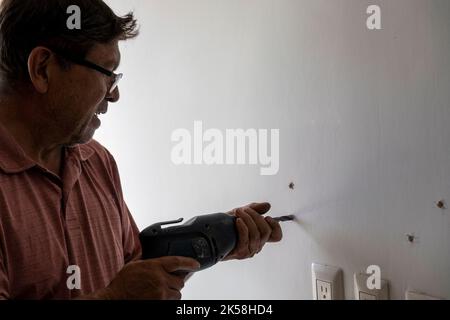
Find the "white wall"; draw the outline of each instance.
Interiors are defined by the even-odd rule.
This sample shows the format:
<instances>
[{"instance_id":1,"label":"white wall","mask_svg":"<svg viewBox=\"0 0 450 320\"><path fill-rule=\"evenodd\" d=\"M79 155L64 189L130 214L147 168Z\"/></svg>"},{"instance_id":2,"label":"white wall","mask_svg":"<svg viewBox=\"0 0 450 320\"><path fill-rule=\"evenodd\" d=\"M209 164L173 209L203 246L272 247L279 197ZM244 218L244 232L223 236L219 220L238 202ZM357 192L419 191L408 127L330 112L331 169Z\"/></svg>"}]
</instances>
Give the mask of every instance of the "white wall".
<instances>
[{"instance_id":1,"label":"white wall","mask_svg":"<svg viewBox=\"0 0 450 320\"><path fill-rule=\"evenodd\" d=\"M122 70L126 76L121 85L122 98L103 119L103 126L95 137L111 150L119 164L126 199L140 228L164 220L226 210L255 201L271 201L273 215L295 212L302 223L283 224L285 236L282 243L268 245L265 251L252 260L222 263L193 277L183 292L186 299L312 299L310 263L319 262L343 267L347 299L353 299L352 275L372 264L380 265L383 277L391 281L391 297L403 300L405 289L413 289L450 299L450 210L439 210L434 202L450 198L450 1L446 0L326 0L108 0L109 4L121 14L133 8L141 23L141 37L124 44ZM171 161L171 133L178 128L192 129L194 120L202 120L206 128L280 128L280 172L274 176L261 176L257 166L174 166ZM370 31L365 27L366 9L369 4L381 5L383 31ZM413 245L406 240L405 233L415 233L418 239ZM296 186L293 191L287 187L292 180Z\"/></svg>"}]
</instances>

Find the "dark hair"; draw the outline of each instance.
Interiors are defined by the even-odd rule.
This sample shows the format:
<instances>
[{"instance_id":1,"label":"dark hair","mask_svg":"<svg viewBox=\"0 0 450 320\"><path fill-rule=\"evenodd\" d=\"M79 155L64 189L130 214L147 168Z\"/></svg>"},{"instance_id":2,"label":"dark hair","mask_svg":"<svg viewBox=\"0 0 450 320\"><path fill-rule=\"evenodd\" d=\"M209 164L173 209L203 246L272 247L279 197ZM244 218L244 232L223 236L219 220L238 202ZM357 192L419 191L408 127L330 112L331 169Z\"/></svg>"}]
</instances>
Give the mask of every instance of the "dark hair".
<instances>
[{"instance_id":1,"label":"dark hair","mask_svg":"<svg viewBox=\"0 0 450 320\"><path fill-rule=\"evenodd\" d=\"M108 5L101 0L0 0L0 78L7 81L9 87L14 88L16 83L29 81L29 77L27 63L29 55L35 47L40 46L52 47L84 57L95 44L105 44L115 40L124 40L136 37L138 33L136 20L131 12L122 17L117 16ZM72 5L77 5L81 10L81 29L70 30L67 26L67 21L71 15L67 13L67 8Z\"/></svg>"}]
</instances>

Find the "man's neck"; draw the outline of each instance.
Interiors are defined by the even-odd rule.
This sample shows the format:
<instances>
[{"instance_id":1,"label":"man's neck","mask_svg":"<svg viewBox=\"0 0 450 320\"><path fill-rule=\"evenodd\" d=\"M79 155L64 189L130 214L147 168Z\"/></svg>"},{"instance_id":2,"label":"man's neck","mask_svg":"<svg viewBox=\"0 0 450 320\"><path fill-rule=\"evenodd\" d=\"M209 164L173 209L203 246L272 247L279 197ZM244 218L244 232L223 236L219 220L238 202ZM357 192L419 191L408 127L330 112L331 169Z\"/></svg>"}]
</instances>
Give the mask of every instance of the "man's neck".
<instances>
[{"instance_id":1,"label":"man's neck","mask_svg":"<svg viewBox=\"0 0 450 320\"><path fill-rule=\"evenodd\" d=\"M51 132L48 132L49 125L43 123L33 115L33 106L24 101L15 101L9 98L0 97L0 121L20 146L28 157L44 168L60 177L62 169L62 157L64 146L53 141Z\"/></svg>"}]
</instances>

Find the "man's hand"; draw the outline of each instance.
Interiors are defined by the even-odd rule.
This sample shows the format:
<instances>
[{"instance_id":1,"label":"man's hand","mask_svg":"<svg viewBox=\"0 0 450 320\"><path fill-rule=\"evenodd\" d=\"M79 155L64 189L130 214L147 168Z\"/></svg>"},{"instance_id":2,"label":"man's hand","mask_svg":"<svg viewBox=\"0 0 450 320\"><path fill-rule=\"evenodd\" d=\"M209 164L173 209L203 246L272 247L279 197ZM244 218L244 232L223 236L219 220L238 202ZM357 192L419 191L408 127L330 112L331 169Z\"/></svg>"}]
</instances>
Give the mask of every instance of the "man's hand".
<instances>
[{"instance_id":1,"label":"man's hand","mask_svg":"<svg viewBox=\"0 0 450 320\"><path fill-rule=\"evenodd\" d=\"M129 299L168 300L177 300L181 299L181 290L184 286L187 273L182 271L194 271L200 268L200 264L195 260L190 258L171 256L132 262L126 265L106 289L102 293L100 298L115 299Z\"/></svg>"},{"instance_id":2,"label":"man's hand","mask_svg":"<svg viewBox=\"0 0 450 320\"><path fill-rule=\"evenodd\" d=\"M238 233L238 242L235 248L224 260L239 259L245 259L253 256L261 251L266 242L279 242L282 238L282 231L278 222L270 217L262 217L262 215L269 211L271 207L269 203L253 203L246 206L234 209L228 213L237 217L236 226Z\"/></svg>"}]
</instances>

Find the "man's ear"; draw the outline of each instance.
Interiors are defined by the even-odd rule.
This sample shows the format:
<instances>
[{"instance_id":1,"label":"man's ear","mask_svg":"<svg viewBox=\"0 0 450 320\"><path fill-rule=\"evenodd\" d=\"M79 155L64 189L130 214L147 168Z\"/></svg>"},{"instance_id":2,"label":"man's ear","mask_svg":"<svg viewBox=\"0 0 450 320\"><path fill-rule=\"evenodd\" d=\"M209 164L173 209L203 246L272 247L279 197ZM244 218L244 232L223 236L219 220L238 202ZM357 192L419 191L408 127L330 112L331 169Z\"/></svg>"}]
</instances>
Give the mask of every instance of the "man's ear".
<instances>
[{"instance_id":1,"label":"man's ear","mask_svg":"<svg viewBox=\"0 0 450 320\"><path fill-rule=\"evenodd\" d=\"M49 83L49 69L52 58L53 53L48 49L44 47L35 47L31 52L28 58L28 70L30 77L30 79L35 89L40 93L45 93L48 91Z\"/></svg>"}]
</instances>

